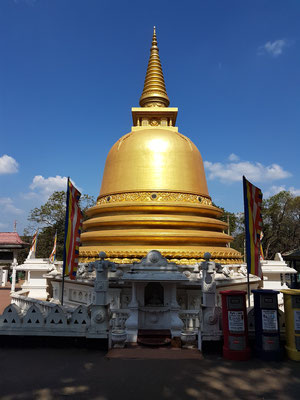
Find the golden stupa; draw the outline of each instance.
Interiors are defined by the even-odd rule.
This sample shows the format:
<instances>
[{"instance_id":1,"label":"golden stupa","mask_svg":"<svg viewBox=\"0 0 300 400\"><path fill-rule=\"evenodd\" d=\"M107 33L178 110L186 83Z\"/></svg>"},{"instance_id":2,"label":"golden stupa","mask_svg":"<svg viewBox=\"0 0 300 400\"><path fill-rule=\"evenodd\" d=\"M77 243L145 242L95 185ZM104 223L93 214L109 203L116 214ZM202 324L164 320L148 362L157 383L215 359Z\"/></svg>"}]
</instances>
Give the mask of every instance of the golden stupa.
<instances>
[{"instance_id":1,"label":"golden stupa","mask_svg":"<svg viewBox=\"0 0 300 400\"><path fill-rule=\"evenodd\" d=\"M205 252L210 252L213 259L224 264L237 263L241 261L241 254L227 245L233 238L226 234L227 224L219 220L222 211L213 205L208 192L202 157L196 146L185 136L181 134L175 126L178 108L169 108L169 100L166 90L157 44L156 32L154 28L150 57L143 90L139 103L141 108L132 108L133 125L132 131L119 139L110 150L106 161L100 193L96 205L87 211L89 219L83 223L84 232L81 236L80 259L83 263L98 258L99 251L104 251L110 260L123 264L141 260L150 250L156 249L171 261L181 264L190 264L201 261Z\"/></svg>"}]
</instances>

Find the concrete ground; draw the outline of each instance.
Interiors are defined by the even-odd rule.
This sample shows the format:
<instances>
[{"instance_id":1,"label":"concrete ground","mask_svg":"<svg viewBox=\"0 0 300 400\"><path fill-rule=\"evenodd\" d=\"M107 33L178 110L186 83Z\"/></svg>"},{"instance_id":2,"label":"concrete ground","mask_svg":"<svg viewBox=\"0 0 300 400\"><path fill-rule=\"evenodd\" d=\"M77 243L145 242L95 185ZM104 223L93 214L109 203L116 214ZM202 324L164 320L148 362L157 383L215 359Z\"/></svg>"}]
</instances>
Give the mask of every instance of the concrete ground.
<instances>
[{"instance_id":1,"label":"concrete ground","mask_svg":"<svg viewBox=\"0 0 300 400\"><path fill-rule=\"evenodd\" d=\"M213 353L211 349L204 352L204 360L139 360L107 359L103 350L82 348L28 347L3 347L3 337L0 349L0 400L29 399L49 400L70 398L74 399L105 400L121 399L126 400L184 399L191 400L201 399L210 400L218 399L281 400L300 399L300 363L287 360L280 362L265 362L255 359L245 362L237 362L227 361L221 358L219 350Z\"/></svg>"}]
</instances>

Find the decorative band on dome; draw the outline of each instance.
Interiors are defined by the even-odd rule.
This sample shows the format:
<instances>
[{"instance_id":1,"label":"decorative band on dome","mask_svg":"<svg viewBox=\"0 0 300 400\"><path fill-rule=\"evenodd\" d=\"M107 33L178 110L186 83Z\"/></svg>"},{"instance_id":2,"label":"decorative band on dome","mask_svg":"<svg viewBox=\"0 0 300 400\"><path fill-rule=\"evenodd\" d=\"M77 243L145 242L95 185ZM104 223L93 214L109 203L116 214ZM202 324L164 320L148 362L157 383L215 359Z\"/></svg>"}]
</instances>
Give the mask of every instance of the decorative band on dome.
<instances>
[{"instance_id":1,"label":"decorative band on dome","mask_svg":"<svg viewBox=\"0 0 300 400\"><path fill-rule=\"evenodd\" d=\"M180 265L192 265L204 261L204 255L205 251L179 250L167 250L159 249L162 256L168 258L168 262L173 262ZM138 262L149 253L149 249L141 250L121 251L116 249L115 251L105 250L108 260L121 264L130 264L134 262ZM243 261L240 253L232 249L229 251L210 251L213 261L226 265L233 264L239 264ZM94 261L99 258L99 251L85 250L80 249L80 262L89 262Z\"/></svg>"},{"instance_id":2,"label":"decorative band on dome","mask_svg":"<svg viewBox=\"0 0 300 400\"><path fill-rule=\"evenodd\" d=\"M194 194L185 193L169 192L152 192L132 192L116 194L107 195L107 196L98 197L97 205L100 205L110 203L133 202L175 202L188 203L199 204L208 206L212 206L212 201L208 198L200 195Z\"/></svg>"}]
</instances>

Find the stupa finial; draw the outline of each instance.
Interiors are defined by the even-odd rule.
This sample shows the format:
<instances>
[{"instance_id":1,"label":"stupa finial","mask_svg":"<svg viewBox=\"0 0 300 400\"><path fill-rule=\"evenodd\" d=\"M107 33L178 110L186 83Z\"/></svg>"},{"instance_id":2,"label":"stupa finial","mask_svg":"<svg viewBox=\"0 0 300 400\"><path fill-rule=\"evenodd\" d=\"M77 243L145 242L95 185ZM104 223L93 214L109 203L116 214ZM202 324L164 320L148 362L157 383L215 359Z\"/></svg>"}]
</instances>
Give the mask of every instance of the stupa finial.
<instances>
[{"instance_id":1,"label":"stupa finial","mask_svg":"<svg viewBox=\"0 0 300 400\"><path fill-rule=\"evenodd\" d=\"M156 45L157 47L157 41L156 32L156 28L154 25L153 30L153 34L152 43L152 47Z\"/></svg>"},{"instance_id":2,"label":"stupa finial","mask_svg":"<svg viewBox=\"0 0 300 400\"><path fill-rule=\"evenodd\" d=\"M150 56L145 80L144 84L144 88L139 103L141 107L151 107L155 106L162 107L168 107L170 102L166 91L163 73L159 56L159 50L157 45L156 28L155 25L153 29L152 46L150 52Z\"/></svg>"}]
</instances>

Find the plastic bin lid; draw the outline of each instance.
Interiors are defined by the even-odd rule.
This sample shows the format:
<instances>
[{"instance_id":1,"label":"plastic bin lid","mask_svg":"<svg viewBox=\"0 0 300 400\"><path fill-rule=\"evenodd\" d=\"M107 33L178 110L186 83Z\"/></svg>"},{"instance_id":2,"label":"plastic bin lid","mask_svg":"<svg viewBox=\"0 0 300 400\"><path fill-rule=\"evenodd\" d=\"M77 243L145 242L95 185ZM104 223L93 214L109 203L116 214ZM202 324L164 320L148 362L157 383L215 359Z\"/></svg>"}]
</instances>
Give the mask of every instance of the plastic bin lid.
<instances>
[{"instance_id":1,"label":"plastic bin lid","mask_svg":"<svg viewBox=\"0 0 300 400\"><path fill-rule=\"evenodd\" d=\"M233 296L235 295L239 296L242 295L246 295L247 293L246 291L236 290L223 290L225 291L220 291L220 294Z\"/></svg>"},{"instance_id":2,"label":"plastic bin lid","mask_svg":"<svg viewBox=\"0 0 300 400\"><path fill-rule=\"evenodd\" d=\"M276 295L280 293L280 291L271 289L254 289L250 291L255 294L276 294Z\"/></svg>"},{"instance_id":3,"label":"plastic bin lid","mask_svg":"<svg viewBox=\"0 0 300 400\"><path fill-rule=\"evenodd\" d=\"M300 295L300 289L283 289L282 288L281 293L289 295Z\"/></svg>"}]
</instances>

